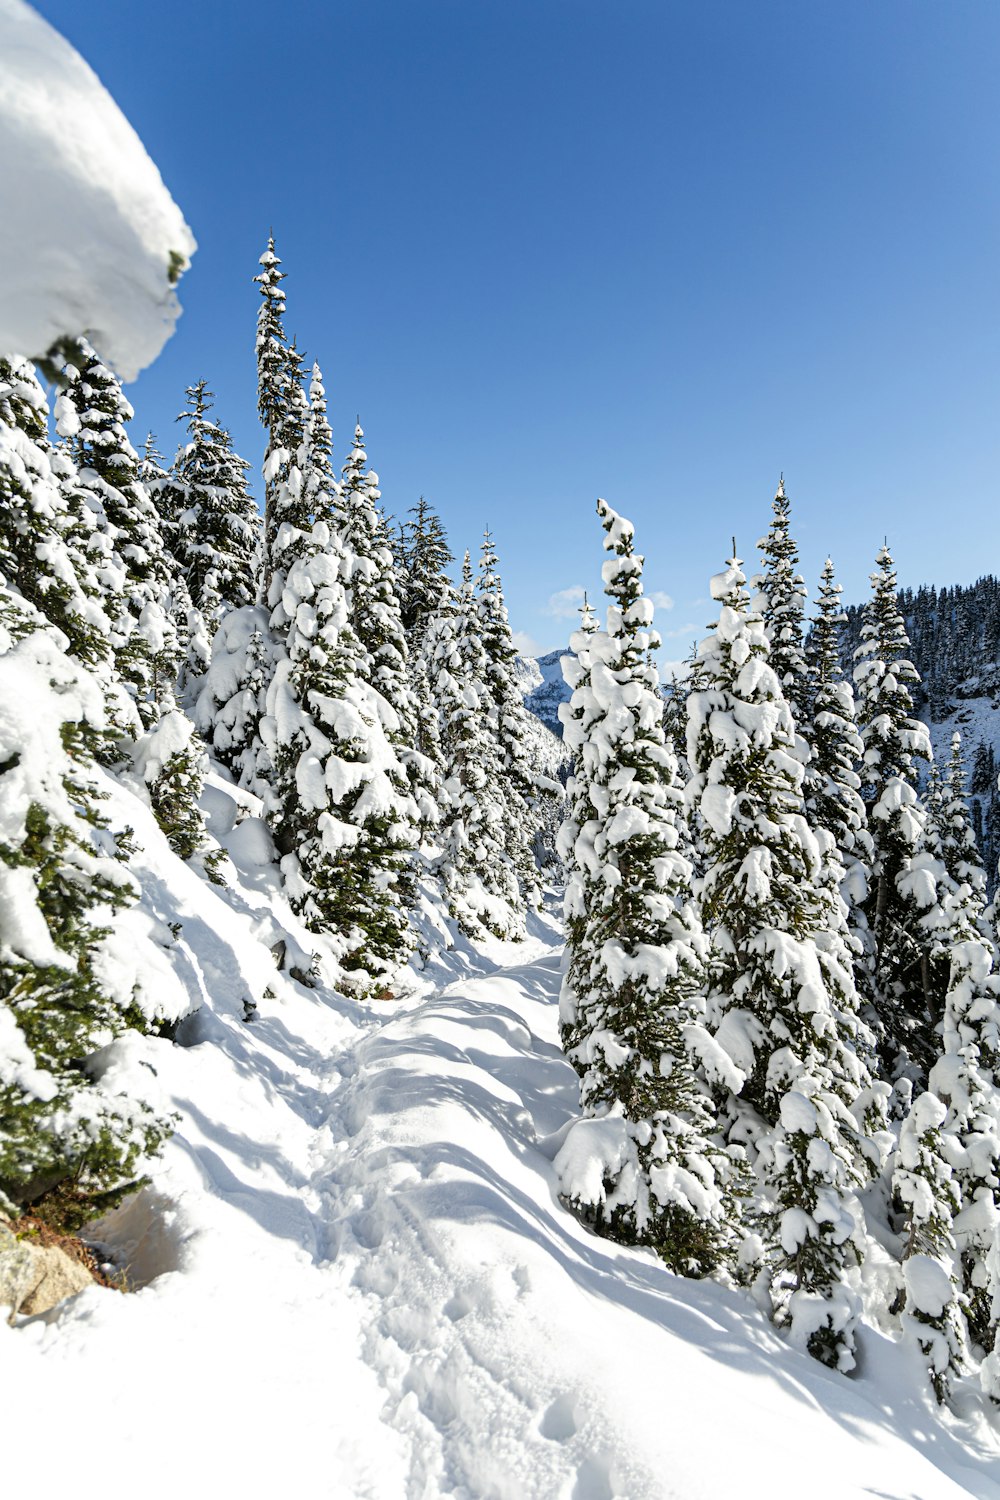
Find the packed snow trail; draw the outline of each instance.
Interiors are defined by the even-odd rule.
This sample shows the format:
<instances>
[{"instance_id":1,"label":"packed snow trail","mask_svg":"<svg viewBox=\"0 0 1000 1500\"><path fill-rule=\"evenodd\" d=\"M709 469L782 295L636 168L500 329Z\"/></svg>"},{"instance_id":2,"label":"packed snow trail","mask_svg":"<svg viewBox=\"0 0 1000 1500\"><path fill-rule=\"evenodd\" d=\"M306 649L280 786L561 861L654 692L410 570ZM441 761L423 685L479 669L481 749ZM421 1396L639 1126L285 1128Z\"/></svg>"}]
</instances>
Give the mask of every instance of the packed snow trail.
<instances>
[{"instance_id":1,"label":"packed snow trail","mask_svg":"<svg viewBox=\"0 0 1000 1500\"><path fill-rule=\"evenodd\" d=\"M44 1500L65 1491L66 1470L38 1463L55 1442L107 1482L141 1490L148 1499L221 1490L253 1500L296 1494L343 1500L719 1500L733 1492L782 1500L807 1492L818 1500L950 1500L999 1496L996 1435L935 1413L920 1370L908 1353L866 1330L862 1378L848 1382L787 1348L743 1293L674 1278L652 1257L592 1237L558 1205L551 1159L576 1107L576 1081L555 1040L560 935L542 919L525 945L495 945L486 957L461 944L399 1000L363 1007L276 974L269 949L278 903L264 837L245 819L229 843L242 859L241 884L219 894L161 852L155 829L132 810L150 865L143 875L145 901L185 923L177 958L206 1004L182 1029L178 1046L138 1039L119 1061L182 1117L151 1185L109 1219L103 1233L139 1289L128 1297L93 1288L52 1312L0 1330L0 1385L6 1477ZM242 1020L248 997L259 1006L255 1020Z\"/></svg>"}]
</instances>

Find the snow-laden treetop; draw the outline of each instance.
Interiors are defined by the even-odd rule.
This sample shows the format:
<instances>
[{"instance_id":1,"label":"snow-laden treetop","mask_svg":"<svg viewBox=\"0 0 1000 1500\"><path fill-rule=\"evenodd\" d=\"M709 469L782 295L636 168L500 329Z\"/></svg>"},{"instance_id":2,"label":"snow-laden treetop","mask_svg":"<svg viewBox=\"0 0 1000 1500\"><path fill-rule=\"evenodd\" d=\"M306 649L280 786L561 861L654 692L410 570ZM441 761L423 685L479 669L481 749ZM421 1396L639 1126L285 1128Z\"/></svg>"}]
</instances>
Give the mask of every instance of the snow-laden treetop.
<instances>
[{"instance_id":1,"label":"snow-laden treetop","mask_svg":"<svg viewBox=\"0 0 1000 1500\"><path fill-rule=\"evenodd\" d=\"M0 94L0 193L7 230L3 277L0 281L0 352L42 357L61 340L85 334L123 379L132 379L157 356L172 331L181 308L172 287L196 247L194 237L135 132L85 60L23 0L0 0L0 53L4 81Z\"/></svg>"}]
</instances>

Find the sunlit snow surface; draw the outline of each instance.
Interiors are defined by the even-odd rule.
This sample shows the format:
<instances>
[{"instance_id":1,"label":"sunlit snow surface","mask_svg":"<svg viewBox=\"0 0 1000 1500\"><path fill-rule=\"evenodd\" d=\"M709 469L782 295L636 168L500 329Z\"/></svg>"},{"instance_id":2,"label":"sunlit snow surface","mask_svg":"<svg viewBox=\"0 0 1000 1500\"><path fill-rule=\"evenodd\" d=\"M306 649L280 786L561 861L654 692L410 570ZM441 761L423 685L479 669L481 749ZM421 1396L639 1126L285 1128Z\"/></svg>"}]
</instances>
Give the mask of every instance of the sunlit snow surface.
<instances>
[{"instance_id":1,"label":"sunlit snow surface","mask_svg":"<svg viewBox=\"0 0 1000 1500\"><path fill-rule=\"evenodd\" d=\"M185 925L172 955L183 980L205 1006L182 1025L179 1046L152 1039L118 1047L119 1076L182 1115L151 1186L108 1220L103 1236L139 1289L129 1297L93 1288L55 1312L0 1328L0 1388L6 1481L27 1481L38 1500L65 1493L65 1472L53 1451L101 1468L102 1487L151 1499L219 1493L255 1500L295 1494L349 1500L610 1500L720 1500L735 1495L781 1500L950 1500L961 1495L1000 1497L1000 1440L975 1403L967 1421L937 1413L914 1355L871 1328L861 1331L861 1375L848 1381L787 1348L744 1293L674 1278L652 1257L593 1238L558 1205L553 1162L575 1112L576 1083L555 1039L559 952L555 923L539 919L528 942L476 951L461 943L393 1001L358 1005L277 972L270 947L305 940L275 887L268 838L250 799L214 783L206 797L212 825L241 865L219 894L173 858L142 805L117 788L109 812L135 826L146 908ZM238 800L250 814L234 831Z\"/></svg>"},{"instance_id":2,"label":"sunlit snow surface","mask_svg":"<svg viewBox=\"0 0 1000 1500\"><path fill-rule=\"evenodd\" d=\"M61 338L85 334L124 380L132 379L155 358L172 332L180 307L167 279L172 252L186 263L196 243L141 142L90 67L68 43L21 0L0 0L0 195L4 226L3 276L0 280L0 353L39 357Z\"/></svg>"}]
</instances>

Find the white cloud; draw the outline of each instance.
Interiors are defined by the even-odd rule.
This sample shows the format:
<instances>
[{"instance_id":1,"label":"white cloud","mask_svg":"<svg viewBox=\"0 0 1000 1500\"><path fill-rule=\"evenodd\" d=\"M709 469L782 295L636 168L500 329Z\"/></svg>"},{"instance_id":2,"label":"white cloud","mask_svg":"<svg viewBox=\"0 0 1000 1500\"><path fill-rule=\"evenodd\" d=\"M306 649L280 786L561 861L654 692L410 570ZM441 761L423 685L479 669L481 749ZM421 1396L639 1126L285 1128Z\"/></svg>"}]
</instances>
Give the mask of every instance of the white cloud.
<instances>
[{"instance_id":1,"label":"white cloud","mask_svg":"<svg viewBox=\"0 0 1000 1500\"><path fill-rule=\"evenodd\" d=\"M543 654L541 646L527 632L519 631L512 631L512 639L515 650L521 655L535 657Z\"/></svg>"},{"instance_id":2,"label":"white cloud","mask_svg":"<svg viewBox=\"0 0 1000 1500\"><path fill-rule=\"evenodd\" d=\"M658 590L649 593L647 597L649 598L657 610L669 611L674 608L674 600L668 593Z\"/></svg>"},{"instance_id":3,"label":"white cloud","mask_svg":"<svg viewBox=\"0 0 1000 1500\"><path fill-rule=\"evenodd\" d=\"M669 683L673 677L682 681L687 675L690 669L690 664L685 660L669 660L665 661L657 658L657 669L662 683Z\"/></svg>"},{"instance_id":4,"label":"white cloud","mask_svg":"<svg viewBox=\"0 0 1000 1500\"><path fill-rule=\"evenodd\" d=\"M584 599L586 590L581 586L573 586L552 594L549 599L544 612L557 618L575 618Z\"/></svg>"},{"instance_id":5,"label":"white cloud","mask_svg":"<svg viewBox=\"0 0 1000 1500\"><path fill-rule=\"evenodd\" d=\"M674 630L659 632L663 639L672 639L683 638L694 639L699 637L703 628L693 623L689 623Z\"/></svg>"}]
</instances>

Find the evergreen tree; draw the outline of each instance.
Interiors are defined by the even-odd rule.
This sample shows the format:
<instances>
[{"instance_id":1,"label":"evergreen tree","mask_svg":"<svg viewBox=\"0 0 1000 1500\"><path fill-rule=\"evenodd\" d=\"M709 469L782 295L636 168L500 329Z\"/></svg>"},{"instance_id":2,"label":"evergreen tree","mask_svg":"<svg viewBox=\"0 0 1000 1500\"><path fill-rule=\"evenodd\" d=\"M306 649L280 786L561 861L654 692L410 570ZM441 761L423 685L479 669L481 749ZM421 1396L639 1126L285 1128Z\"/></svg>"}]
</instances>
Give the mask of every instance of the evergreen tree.
<instances>
[{"instance_id":1,"label":"evergreen tree","mask_svg":"<svg viewBox=\"0 0 1000 1500\"><path fill-rule=\"evenodd\" d=\"M873 850L858 771L864 749L858 730L853 692L840 664L839 633L843 618L840 585L835 582L833 564L828 557L822 571L817 610L807 648L807 659L811 682L812 716L805 729L810 751L803 782L806 815L815 833L827 839L825 864L828 879L837 886L844 902L856 985L862 1004L871 1010L874 998L874 947L865 912Z\"/></svg>"},{"instance_id":2,"label":"evergreen tree","mask_svg":"<svg viewBox=\"0 0 1000 1500\"><path fill-rule=\"evenodd\" d=\"M499 747L488 728L487 660L480 636L470 560L466 553L461 591L445 590L428 624L422 650L430 687L438 708L442 762L444 766L438 871L448 895L449 909L465 933L476 938L487 932L501 938L522 938L525 914L516 871L506 847L504 808L500 790L501 769Z\"/></svg>"},{"instance_id":3,"label":"evergreen tree","mask_svg":"<svg viewBox=\"0 0 1000 1500\"><path fill-rule=\"evenodd\" d=\"M610 600L607 631L597 631L585 613L583 629L573 638L579 664L570 668L575 690L563 720L577 769L570 822L563 845L574 872L567 895L570 958L561 1001L563 1032L581 1079L582 1120L570 1132L555 1162L564 1196L604 1233L631 1243L650 1244L674 1270L700 1276L718 1264L725 1242L725 1201L718 1176L723 1154L711 1138L710 1099L691 1055L699 1040L707 1047L701 991L704 942L690 896L691 868L683 852L683 820L675 760L665 742L656 670L650 659L652 607L642 594L642 558L633 551L631 524L599 500L598 507L612 559L603 569Z\"/></svg>"},{"instance_id":4,"label":"evergreen tree","mask_svg":"<svg viewBox=\"0 0 1000 1500\"><path fill-rule=\"evenodd\" d=\"M108 622L101 608L97 574L86 558L89 512L71 505L63 483L73 466L53 453L47 434L48 405L33 368L27 361L0 358L0 572L8 585L63 633L71 653L87 665L98 666L106 662Z\"/></svg>"},{"instance_id":5,"label":"evergreen tree","mask_svg":"<svg viewBox=\"0 0 1000 1500\"><path fill-rule=\"evenodd\" d=\"M146 1030L161 1020L178 1018L175 993L162 983L133 985L112 931L119 913L134 900L133 887L102 812L100 791L87 746L93 732L101 733L105 713L101 685L62 653L38 616L7 592L0 600L0 877L4 918L0 960L0 1206L6 1212L34 1203L72 1182L77 1208L64 1208L63 1222L80 1222L133 1184L143 1156L156 1150L169 1128L144 1105L105 1086L94 1054L131 1027ZM138 975L144 955L131 955Z\"/></svg>"},{"instance_id":6,"label":"evergreen tree","mask_svg":"<svg viewBox=\"0 0 1000 1500\"><path fill-rule=\"evenodd\" d=\"M930 806L927 844L945 868L939 879L944 894L934 908L931 961L946 973L942 1027L942 1051L930 1072L929 1090L947 1110L939 1126L942 1145L961 1210L952 1227L959 1254L958 1275L969 1331L975 1343L988 1349L994 1344L996 1331L988 1253L998 1226L997 1201L1000 1184L1000 1103L995 1089L1000 1070L1000 982L996 972L996 952L985 916L985 876L978 861L964 797L965 778L960 735L955 734L947 777Z\"/></svg>"},{"instance_id":7,"label":"evergreen tree","mask_svg":"<svg viewBox=\"0 0 1000 1500\"><path fill-rule=\"evenodd\" d=\"M786 496L782 477L773 504L774 519L767 535L757 543L764 562L763 572L755 581L762 590L762 613L769 644L771 669L775 672L796 727L804 726L811 716L810 685L804 642L804 609L807 595L802 578L797 572L798 554L797 545L790 535L790 505Z\"/></svg>"},{"instance_id":8,"label":"evergreen tree","mask_svg":"<svg viewBox=\"0 0 1000 1500\"><path fill-rule=\"evenodd\" d=\"M404 766L421 830L426 833L437 823L440 777L438 764L417 745L421 706L410 672L409 649L403 624L395 564L387 523L379 508L378 475L367 467L363 430L357 425L353 449L344 468L337 496L342 539L348 564L346 578L349 585L352 627L362 652L358 670L380 697L384 727Z\"/></svg>"},{"instance_id":9,"label":"evergreen tree","mask_svg":"<svg viewBox=\"0 0 1000 1500\"><path fill-rule=\"evenodd\" d=\"M402 528L401 543L402 573L401 604L402 619L413 656L419 653L426 625L448 583L448 567L453 560L442 522L422 495L409 514L414 520L406 522Z\"/></svg>"},{"instance_id":10,"label":"evergreen tree","mask_svg":"<svg viewBox=\"0 0 1000 1500\"><path fill-rule=\"evenodd\" d=\"M792 717L768 658L768 641L760 614L750 612L739 563L735 558L711 584L719 606L718 624L700 648L696 688L689 697L688 756L693 774L687 797L699 820L704 872L698 888L709 942L709 1021L741 1079L723 1103L730 1141L749 1146L766 1188L767 1259L776 1318L820 1360L850 1369L857 1302L847 1275L862 1250L851 1186L871 1170L863 1130L851 1111L870 1091L856 1048L861 1029L849 958L831 917L831 890L823 879L823 850L803 816L801 761L796 757Z\"/></svg>"},{"instance_id":11,"label":"evergreen tree","mask_svg":"<svg viewBox=\"0 0 1000 1500\"><path fill-rule=\"evenodd\" d=\"M872 598L867 605L854 674L859 693L858 716L864 749L862 793L873 843L872 878L864 909L874 948L874 1006L867 1018L876 1032L884 1075L899 1083L904 1092L911 1082L922 1082L936 1050L931 1033L934 1018L932 990L928 968L929 944L926 924L938 895L931 873L920 869L925 816L916 792L917 761L931 759L927 729L914 718L911 690L919 681L908 655L909 644L896 597L896 574L887 546L878 552Z\"/></svg>"},{"instance_id":12,"label":"evergreen tree","mask_svg":"<svg viewBox=\"0 0 1000 1500\"><path fill-rule=\"evenodd\" d=\"M68 504L90 511L93 527L86 545L98 571L103 591L102 605L110 622L110 639L117 674L131 697L142 725L149 727L163 710L173 707L181 650L171 612L171 571L162 540L156 511L139 478L139 459L125 432L133 413L116 377L86 343L83 368L67 367L67 386L56 404L59 435L71 442L76 471L67 476Z\"/></svg>"},{"instance_id":13,"label":"evergreen tree","mask_svg":"<svg viewBox=\"0 0 1000 1500\"><path fill-rule=\"evenodd\" d=\"M534 768L524 699L514 677L515 651L498 569L498 559L488 530L482 545L477 588L480 635L486 657L486 681L488 724L500 747L503 781L501 786L506 818L505 847L519 875L524 899L529 906L537 906L541 894L534 852L535 836L543 821L545 804L561 801L561 787Z\"/></svg>"},{"instance_id":14,"label":"evergreen tree","mask_svg":"<svg viewBox=\"0 0 1000 1500\"><path fill-rule=\"evenodd\" d=\"M939 1401L946 1400L953 1378L966 1364L965 1331L959 1307L954 1269L955 1251L953 1220L961 1204L940 1132L947 1112L942 1101L927 1091L916 1099L903 1122L893 1178L893 1192L905 1213L905 1240L903 1251L905 1282L904 1324L927 1359L932 1386Z\"/></svg>"},{"instance_id":15,"label":"evergreen tree","mask_svg":"<svg viewBox=\"0 0 1000 1500\"><path fill-rule=\"evenodd\" d=\"M311 553L298 557L285 582L284 605L289 621L286 653L278 662L268 692L268 721L274 725L274 784L270 817L291 903L312 931L331 934L348 984L361 994L384 990L414 945L406 917L409 853L413 846L416 815L403 769L385 725L395 720L382 696L365 680L366 657L353 630L344 578L352 570L327 522L319 520L311 532Z\"/></svg>"},{"instance_id":16,"label":"evergreen tree","mask_svg":"<svg viewBox=\"0 0 1000 1500\"><path fill-rule=\"evenodd\" d=\"M176 455L171 491L177 510L177 529L173 552L193 605L203 623L200 630L192 630L195 649L189 662L190 675L196 680L207 670L209 657L204 648L206 638L209 644L225 611L253 604L255 590L254 577L260 525L256 508L248 490L246 477L249 466L233 452L229 433L209 417L212 395L203 379L186 390L188 409L177 418L187 422L188 440Z\"/></svg>"},{"instance_id":17,"label":"evergreen tree","mask_svg":"<svg viewBox=\"0 0 1000 1500\"><path fill-rule=\"evenodd\" d=\"M171 847L180 859L187 861L199 856L203 868L213 883L225 884L218 871L224 852L219 848L212 849L199 803L208 769L208 757L191 721L181 712L174 710L164 715L137 743L133 752L133 763L147 790L152 810Z\"/></svg>"}]
</instances>

